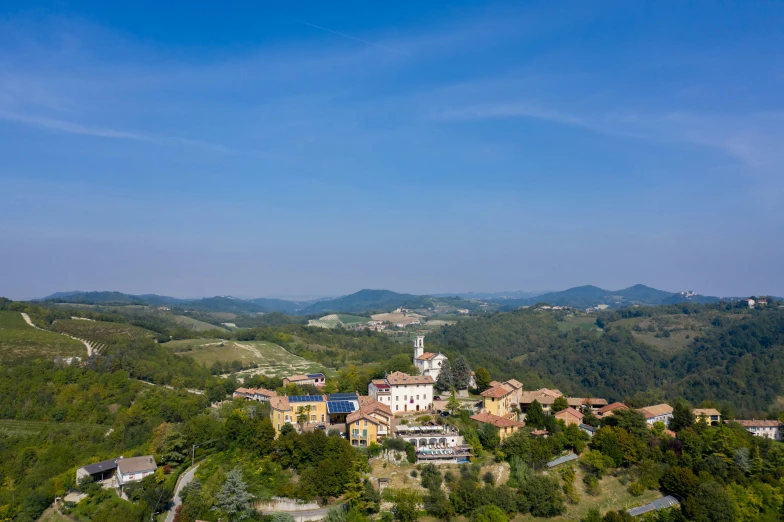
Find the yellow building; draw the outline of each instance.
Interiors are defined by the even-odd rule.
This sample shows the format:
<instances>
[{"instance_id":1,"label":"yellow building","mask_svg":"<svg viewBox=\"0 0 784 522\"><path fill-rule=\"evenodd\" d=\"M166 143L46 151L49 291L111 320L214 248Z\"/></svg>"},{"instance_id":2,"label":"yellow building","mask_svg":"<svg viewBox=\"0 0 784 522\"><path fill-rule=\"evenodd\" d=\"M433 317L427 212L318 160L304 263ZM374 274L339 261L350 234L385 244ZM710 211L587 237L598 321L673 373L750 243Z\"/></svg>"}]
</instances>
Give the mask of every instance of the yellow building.
<instances>
[{"instance_id":1,"label":"yellow building","mask_svg":"<svg viewBox=\"0 0 784 522\"><path fill-rule=\"evenodd\" d=\"M288 396L274 397L270 398L270 417L277 434L280 434L281 427L286 424L315 425L326 422L327 412L326 401L324 395L308 395L306 396Z\"/></svg>"},{"instance_id":2,"label":"yellow building","mask_svg":"<svg viewBox=\"0 0 784 522\"><path fill-rule=\"evenodd\" d=\"M716 426L721 424L721 415L719 411L715 409L711 408L706 408L702 409L694 409L693 412L696 422L706 422L707 424Z\"/></svg>"},{"instance_id":3,"label":"yellow building","mask_svg":"<svg viewBox=\"0 0 784 522\"><path fill-rule=\"evenodd\" d=\"M364 447L374 443L378 444L382 440L388 436L390 432L393 415L390 407L371 398L367 397L360 397L360 409L348 415L346 419L346 425L349 440L353 446Z\"/></svg>"},{"instance_id":4,"label":"yellow building","mask_svg":"<svg viewBox=\"0 0 784 522\"><path fill-rule=\"evenodd\" d=\"M511 418L515 416L512 410L512 406L518 406L520 394L522 390L522 383L513 379L502 383L495 381L491 382L491 387L481 393L483 400L483 410L498 417Z\"/></svg>"},{"instance_id":5,"label":"yellow building","mask_svg":"<svg viewBox=\"0 0 784 522\"><path fill-rule=\"evenodd\" d=\"M501 441L517 432L520 429L525 426L525 423L516 421L485 412L481 412L470 417L471 419L480 423L493 425L498 429L499 437Z\"/></svg>"}]
</instances>

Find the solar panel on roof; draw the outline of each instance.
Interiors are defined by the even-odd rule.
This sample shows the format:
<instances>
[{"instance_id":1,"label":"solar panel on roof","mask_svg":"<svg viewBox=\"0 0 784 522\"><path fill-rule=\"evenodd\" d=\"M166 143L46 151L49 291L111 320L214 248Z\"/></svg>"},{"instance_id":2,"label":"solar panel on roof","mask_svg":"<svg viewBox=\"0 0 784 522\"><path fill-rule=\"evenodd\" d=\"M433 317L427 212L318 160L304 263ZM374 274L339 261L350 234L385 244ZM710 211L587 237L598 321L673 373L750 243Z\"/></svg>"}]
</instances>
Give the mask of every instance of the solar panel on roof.
<instances>
[{"instance_id":1,"label":"solar panel on roof","mask_svg":"<svg viewBox=\"0 0 784 522\"><path fill-rule=\"evenodd\" d=\"M289 402L323 402L323 396L319 395L306 395L304 396L289 396L288 398Z\"/></svg>"},{"instance_id":2,"label":"solar panel on roof","mask_svg":"<svg viewBox=\"0 0 784 522\"><path fill-rule=\"evenodd\" d=\"M578 457L576 454L572 453L571 454L558 458L547 463L547 466L551 468L564 463L577 459Z\"/></svg>"},{"instance_id":3,"label":"solar panel on roof","mask_svg":"<svg viewBox=\"0 0 784 522\"><path fill-rule=\"evenodd\" d=\"M671 496L665 496L648 504L627 510L628 513L633 516L638 516L645 513L670 507L677 505L678 503L677 499Z\"/></svg>"},{"instance_id":4,"label":"solar panel on roof","mask_svg":"<svg viewBox=\"0 0 784 522\"><path fill-rule=\"evenodd\" d=\"M344 393L337 393L329 395L328 398L329 401L354 400L358 400L358 394L355 392L346 392Z\"/></svg>"},{"instance_id":5,"label":"solar panel on roof","mask_svg":"<svg viewBox=\"0 0 784 522\"><path fill-rule=\"evenodd\" d=\"M353 402L349 401L329 401L327 404L328 409L328 413L334 414L343 413L351 413L355 410L355 406Z\"/></svg>"}]
</instances>

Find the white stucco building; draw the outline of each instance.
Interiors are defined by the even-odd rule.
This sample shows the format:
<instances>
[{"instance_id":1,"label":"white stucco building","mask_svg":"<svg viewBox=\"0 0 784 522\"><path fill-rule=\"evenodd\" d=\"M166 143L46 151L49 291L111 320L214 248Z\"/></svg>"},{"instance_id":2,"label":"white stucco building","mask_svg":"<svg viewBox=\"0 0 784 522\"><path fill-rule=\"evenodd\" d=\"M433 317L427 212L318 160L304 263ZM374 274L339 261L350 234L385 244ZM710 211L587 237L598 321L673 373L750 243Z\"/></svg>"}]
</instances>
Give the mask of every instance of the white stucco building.
<instances>
[{"instance_id":1,"label":"white stucco building","mask_svg":"<svg viewBox=\"0 0 784 522\"><path fill-rule=\"evenodd\" d=\"M152 474L157 470L157 465L153 456L148 455L144 456L127 458L120 458L117 463L117 470L114 476L115 481L117 486L120 487L129 482L139 481Z\"/></svg>"},{"instance_id":2,"label":"white stucco building","mask_svg":"<svg viewBox=\"0 0 784 522\"><path fill-rule=\"evenodd\" d=\"M665 424L665 426L669 426L669 423L673 416L673 408L667 404L657 404L659 405L650 406L640 409L640 411L649 425L653 425L657 422L661 422Z\"/></svg>"},{"instance_id":3,"label":"white stucco building","mask_svg":"<svg viewBox=\"0 0 784 522\"><path fill-rule=\"evenodd\" d=\"M413 363L421 375L432 377L434 382L437 378L443 364L447 359L446 356L440 353L424 352L424 336L417 336L414 341L414 352Z\"/></svg>"},{"instance_id":4,"label":"white stucco building","mask_svg":"<svg viewBox=\"0 0 784 522\"><path fill-rule=\"evenodd\" d=\"M745 427L752 435L779 441L784 441L784 423L778 420L736 420L736 422Z\"/></svg>"},{"instance_id":5,"label":"white stucco building","mask_svg":"<svg viewBox=\"0 0 784 522\"><path fill-rule=\"evenodd\" d=\"M381 379L372 380L368 387L368 395L383 404L389 405L394 414L407 412L428 410L432 409L434 378L428 375L411 376L401 372L394 372Z\"/></svg>"}]
</instances>

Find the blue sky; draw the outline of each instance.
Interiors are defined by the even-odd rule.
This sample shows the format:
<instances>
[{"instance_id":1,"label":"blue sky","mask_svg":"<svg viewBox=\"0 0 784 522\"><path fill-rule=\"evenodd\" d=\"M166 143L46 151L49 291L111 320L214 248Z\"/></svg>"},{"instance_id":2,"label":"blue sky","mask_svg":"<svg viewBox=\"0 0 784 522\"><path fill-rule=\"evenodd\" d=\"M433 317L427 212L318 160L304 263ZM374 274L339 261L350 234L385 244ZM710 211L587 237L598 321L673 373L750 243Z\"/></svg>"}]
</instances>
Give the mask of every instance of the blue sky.
<instances>
[{"instance_id":1,"label":"blue sky","mask_svg":"<svg viewBox=\"0 0 784 522\"><path fill-rule=\"evenodd\" d=\"M784 4L777 2L374 2L134 3L10 1L0 6L0 296L23 298L75 289L195 296L336 295L364 288L385 288L413 293L559 289L587 283L615 289L639 283L672 290L692 289L709 295L783 294L784 166Z\"/></svg>"}]
</instances>

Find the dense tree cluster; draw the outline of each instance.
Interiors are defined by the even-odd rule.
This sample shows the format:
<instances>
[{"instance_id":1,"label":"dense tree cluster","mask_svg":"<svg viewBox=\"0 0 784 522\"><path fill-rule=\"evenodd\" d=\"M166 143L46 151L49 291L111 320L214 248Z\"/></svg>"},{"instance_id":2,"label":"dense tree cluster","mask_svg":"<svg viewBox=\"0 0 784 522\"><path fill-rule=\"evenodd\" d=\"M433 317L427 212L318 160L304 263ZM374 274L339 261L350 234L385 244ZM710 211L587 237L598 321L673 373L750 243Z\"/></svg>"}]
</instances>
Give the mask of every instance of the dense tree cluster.
<instances>
[{"instance_id":1,"label":"dense tree cluster","mask_svg":"<svg viewBox=\"0 0 784 522\"><path fill-rule=\"evenodd\" d=\"M471 321L461 321L428 335L426 341L454 359L463 354L472 365L487 367L496 379L517 378L530 389L542 386L555 387L572 396L593 396L616 400L634 399L636 395L644 396L639 402L682 396L696 404L709 400L733 407L736 413L745 415L764 414L784 393L784 309L769 307L751 310L736 303L722 303L713 305L686 304L623 310L601 314L599 321L604 327L604 332L559 328L559 314L532 309L490 314ZM658 350L638 339L630 328L616 321L635 317L651 317L664 324L676 317L686 317L702 328L687 339L687 348L674 353Z\"/></svg>"}]
</instances>

